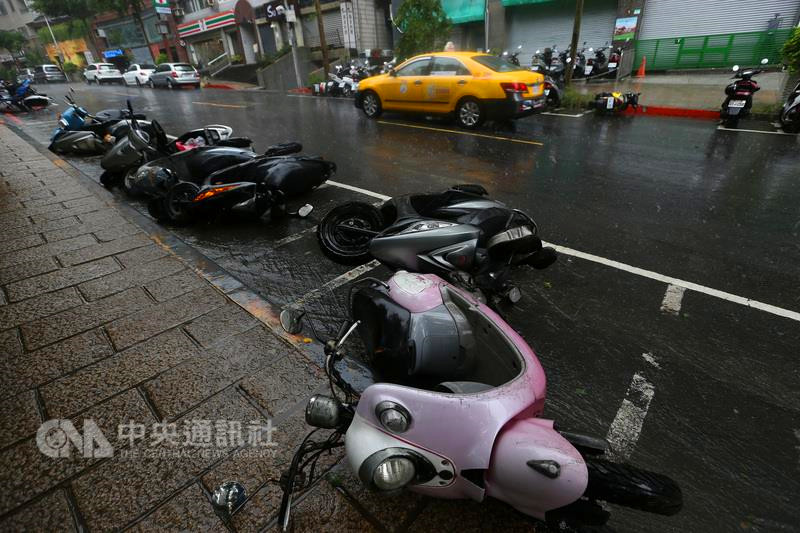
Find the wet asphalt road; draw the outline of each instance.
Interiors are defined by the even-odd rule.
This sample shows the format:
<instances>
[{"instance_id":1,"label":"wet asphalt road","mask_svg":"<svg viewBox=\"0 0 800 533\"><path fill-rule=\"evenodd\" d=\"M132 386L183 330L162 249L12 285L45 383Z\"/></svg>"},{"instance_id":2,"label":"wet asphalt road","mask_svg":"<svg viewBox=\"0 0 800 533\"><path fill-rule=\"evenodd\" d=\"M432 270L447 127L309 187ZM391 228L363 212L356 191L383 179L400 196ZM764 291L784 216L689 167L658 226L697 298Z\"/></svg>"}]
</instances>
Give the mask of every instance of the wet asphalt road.
<instances>
[{"instance_id":1,"label":"wet asphalt road","mask_svg":"<svg viewBox=\"0 0 800 533\"><path fill-rule=\"evenodd\" d=\"M129 94L136 108L159 120L171 134L208 123L229 123L237 134L251 137L260 151L273 143L294 140L339 165L335 180L387 195L441 189L454 183L480 182L496 197L535 216L547 241L795 311L800 311L800 143L799 137L717 130L713 122L636 116L615 118L538 116L518 121L515 128L484 128L476 137L445 122L386 115L378 122L367 120L345 100L317 99L266 93L206 90L169 92L130 88L76 86L78 101L91 110L122 105ZM655 389L631 463L673 476L684 488L684 512L668 519L614 508L612 524L622 531L794 531L800 522L794 501L800 492L800 378L796 359L800 352L800 323L694 291L686 291L678 317L660 311L667 284L581 259L564 256L546 272L518 272L517 280L525 296L507 317L536 350L548 374L548 413L562 427L604 436L614 421L635 374L645 376ZM329 185L309 199L317 208L310 219L269 224L265 221L171 228L179 237L218 263L275 305L287 305L349 270L322 257L311 227L327 210L342 201L376 199ZM316 323L334 330L344 311L345 285L305 303ZM20 117L22 130L44 144L55 124L54 112ZM95 180L101 173L96 159L68 160ZM380 267L367 274L385 278L387 272ZM741 127L769 130L769 125L753 123ZM50 95L63 94L64 87L53 87Z\"/></svg>"}]
</instances>

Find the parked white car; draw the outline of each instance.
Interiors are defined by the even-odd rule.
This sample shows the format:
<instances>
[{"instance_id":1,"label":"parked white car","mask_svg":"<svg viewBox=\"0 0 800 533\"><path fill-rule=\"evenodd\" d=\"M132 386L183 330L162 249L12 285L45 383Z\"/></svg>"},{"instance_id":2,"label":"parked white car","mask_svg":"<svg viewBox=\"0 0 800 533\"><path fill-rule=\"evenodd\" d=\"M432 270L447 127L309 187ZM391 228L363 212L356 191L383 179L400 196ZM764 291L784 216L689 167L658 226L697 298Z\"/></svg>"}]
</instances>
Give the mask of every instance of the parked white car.
<instances>
[{"instance_id":1,"label":"parked white car","mask_svg":"<svg viewBox=\"0 0 800 533\"><path fill-rule=\"evenodd\" d=\"M150 76L154 71L156 67L152 64L145 63L141 64L131 64L123 76L124 81L126 85L132 85L143 86L147 84Z\"/></svg>"},{"instance_id":2,"label":"parked white car","mask_svg":"<svg viewBox=\"0 0 800 533\"><path fill-rule=\"evenodd\" d=\"M112 63L92 63L87 66L84 72L84 76L88 85L94 82L98 84L109 83L124 83L122 74Z\"/></svg>"}]
</instances>

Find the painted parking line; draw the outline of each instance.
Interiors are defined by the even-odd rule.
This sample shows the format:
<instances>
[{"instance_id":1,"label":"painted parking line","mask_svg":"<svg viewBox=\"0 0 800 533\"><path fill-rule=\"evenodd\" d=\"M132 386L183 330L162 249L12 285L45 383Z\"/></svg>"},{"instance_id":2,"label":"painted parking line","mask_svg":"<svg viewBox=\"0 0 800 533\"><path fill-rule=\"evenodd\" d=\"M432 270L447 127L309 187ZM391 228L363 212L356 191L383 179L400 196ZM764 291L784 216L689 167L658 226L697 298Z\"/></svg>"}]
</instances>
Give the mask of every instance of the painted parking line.
<instances>
[{"instance_id":1,"label":"painted parking line","mask_svg":"<svg viewBox=\"0 0 800 533\"><path fill-rule=\"evenodd\" d=\"M300 309L308 302L330 293L337 288L359 277L365 273L378 267L380 264L376 259L367 263L359 266L327 282L321 286L308 292L287 306L296 309Z\"/></svg>"},{"instance_id":2,"label":"painted parking line","mask_svg":"<svg viewBox=\"0 0 800 533\"><path fill-rule=\"evenodd\" d=\"M192 101L191 104L201 105L205 105L214 107L231 108L247 108L247 105L229 104L223 104L212 102L208 102Z\"/></svg>"},{"instance_id":3,"label":"painted parking line","mask_svg":"<svg viewBox=\"0 0 800 533\"><path fill-rule=\"evenodd\" d=\"M539 114L543 114L541 115L557 116L571 118L581 118L588 114L592 113L592 110L588 110L578 114L570 114L554 112L543 112Z\"/></svg>"},{"instance_id":4,"label":"painted parking line","mask_svg":"<svg viewBox=\"0 0 800 533\"><path fill-rule=\"evenodd\" d=\"M544 245L553 246L559 253L593 262L636 275L704 294L734 303L755 309L774 315L800 322L800 312L794 311L716 289L630 265L617 261L567 247L545 242ZM329 180L328 184L351 190L386 201L390 197L379 193Z\"/></svg>"},{"instance_id":5,"label":"painted parking line","mask_svg":"<svg viewBox=\"0 0 800 533\"><path fill-rule=\"evenodd\" d=\"M732 128L726 128L720 125L716 129L720 131L739 132L753 133L766 134L780 135L789 136L798 136L798 134L782 132L780 131L765 131L748 129Z\"/></svg>"},{"instance_id":6,"label":"painted parking line","mask_svg":"<svg viewBox=\"0 0 800 533\"><path fill-rule=\"evenodd\" d=\"M315 225L310 228L306 229L283 238L278 240L273 243L273 248L279 248L304 237L304 236L317 230L317 226Z\"/></svg>"},{"instance_id":7,"label":"painted parking line","mask_svg":"<svg viewBox=\"0 0 800 533\"><path fill-rule=\"evenodd\" d=\"M409 128L456 134L503 141L515 143L539 146L543 146L542 142L506 137L463 131L410 124L385 121L380 121L379 119L378 124L397 126Z\"/></svg>"},{"instance_id":8,"label":"painted parking line","mask_svg":"<svg viewBox=\"0 0 800 533\"><path fill-rule=\"evenodd\" d=\"M642 430L643 424L655 393L655 388L642 374L637 372L634 376L620 407L609 429L606 438L611 448L610 453L614 458L624 460L630 458L635 448Z\"/></svg>"}]
</instances>

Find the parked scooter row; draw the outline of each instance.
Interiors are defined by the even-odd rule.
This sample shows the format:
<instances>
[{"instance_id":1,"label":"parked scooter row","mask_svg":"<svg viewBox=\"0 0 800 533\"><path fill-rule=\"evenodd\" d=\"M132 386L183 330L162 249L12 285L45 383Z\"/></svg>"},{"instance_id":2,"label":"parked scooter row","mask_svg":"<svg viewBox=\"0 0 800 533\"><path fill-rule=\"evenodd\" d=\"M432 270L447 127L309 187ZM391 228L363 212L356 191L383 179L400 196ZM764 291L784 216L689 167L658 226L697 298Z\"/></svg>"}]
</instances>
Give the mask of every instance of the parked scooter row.
<instances>
[{"instance_id":1,"label":"parked scooter row","mask_svg":"<svg viewBox=\"0 0 800 533\"><path fill-rule=\"evenodd\" d=\"M364 79L381 73L381 67L376 65L370 65L358 60L352 60L349 64L345 65L341 64L335 66L333 71L328 73L329 79L326 83L317 85L319 93L331 96L339 96L350 97L354 95L357 89L359 81Z\"/></svg>"},{"instance_id":2,"label":"parked scooter row","mask_svg":"<svg viewBox=\"0 0 800 533\"><path fill-rule=\"evenodd\" d=\"M314 208L307 203L295 211L288 211L287 201L310 192L325 182L336 170L336 165L319 157L299 155L303 148L298 142L270 146L263 155L254 152L250 138L232 137L232 128L222 125L210 125L189 131L178 137L168 136L157 120L145 121L143 115L135 113L129 100L125 110L108 110L92 115L68 97L69 109L62 116L50 147L54 152L78 155L103 153L101 183L107 187L121 186L127 193L145 197L149 213L159 222L184 223L195 220L211 219L230 213L259 217L269 212L273 219L288 215L306 217Z\"/></svg>"}]
</instances>

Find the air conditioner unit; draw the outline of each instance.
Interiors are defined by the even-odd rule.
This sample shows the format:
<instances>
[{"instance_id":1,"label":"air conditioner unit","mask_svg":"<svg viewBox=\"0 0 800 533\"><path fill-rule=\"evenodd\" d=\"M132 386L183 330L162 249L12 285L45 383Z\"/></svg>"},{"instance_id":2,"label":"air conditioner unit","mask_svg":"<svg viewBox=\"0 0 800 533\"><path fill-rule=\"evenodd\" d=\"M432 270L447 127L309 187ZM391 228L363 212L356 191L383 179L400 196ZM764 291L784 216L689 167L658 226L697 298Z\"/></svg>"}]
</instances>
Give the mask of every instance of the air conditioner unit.
<instances>
[{"instance_id":1,"label":"air conditioner unit","mask_svg":"<svg viewBox=\"0 0 800 533\"><path fill-rule=\"evenodd\" d=\"M183 17L184 15L185 14L183 9L178 7L177 7L172 10L175 17Z\"/></svg>"},{"instance_id":2,"label":"air conditioner unit","mask_svg":"<svg viewBox=\"0 0 800 533\"><path fill-rule=\"evenodd\" d=\"M106 33L104 29L99 29L99 28L96 30L98 37L105 38L107 37Z\"/></svg>"}]
</instances>

